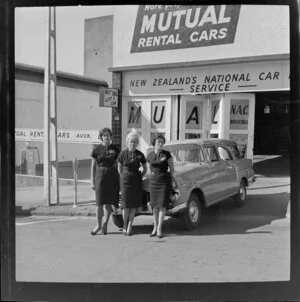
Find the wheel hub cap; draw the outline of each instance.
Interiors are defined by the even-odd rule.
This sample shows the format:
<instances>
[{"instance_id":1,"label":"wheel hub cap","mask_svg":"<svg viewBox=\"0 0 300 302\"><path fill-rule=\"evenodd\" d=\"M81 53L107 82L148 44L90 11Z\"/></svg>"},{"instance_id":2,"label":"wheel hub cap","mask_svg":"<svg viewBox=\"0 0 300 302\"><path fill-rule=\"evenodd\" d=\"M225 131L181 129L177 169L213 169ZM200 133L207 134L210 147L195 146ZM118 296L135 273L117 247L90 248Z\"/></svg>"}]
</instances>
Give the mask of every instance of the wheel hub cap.
<instances>
[{"instance_id":1,"label":"wheel hub cap","mask_svg":"<svg viewBox=\"0 0 300 302\"><path fill-rule=\"evenodd\" d=\"M195 201L192 200L190 203L189 208L189 216L191 220L193 223L197 222L199 215L199 210Z\"/></svg>"},{"instance_id":2,"label":"wheel hub cap","mask_svg":"<svg viewBox=\"0 0 300 302\"><path fill-rule=\"evenodd\" d=\"M240 196L241 200L245 200L245 198L246 196L244 187L241 187L240 190Z\"/></svg>"}]
</instances>

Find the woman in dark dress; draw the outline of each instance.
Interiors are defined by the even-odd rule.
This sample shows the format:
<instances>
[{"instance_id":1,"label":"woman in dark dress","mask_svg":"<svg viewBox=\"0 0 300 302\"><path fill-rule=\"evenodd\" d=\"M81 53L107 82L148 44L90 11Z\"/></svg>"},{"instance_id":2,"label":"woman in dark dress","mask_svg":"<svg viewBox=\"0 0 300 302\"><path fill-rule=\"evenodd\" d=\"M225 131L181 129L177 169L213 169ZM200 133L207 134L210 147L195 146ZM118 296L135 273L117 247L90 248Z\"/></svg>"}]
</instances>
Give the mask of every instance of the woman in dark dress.
<instances>
[{"instance_id":1,"label":"woman in dark dress","mask_svg":"<svg viewBox=\"0 0 300 302\"><path fill-rule=\"evenodd\" d=\"M150 202L153 209L154 227L150 237L156 236L159 238L163 237L162 231L162 227L166 210L170 200L170 196L172 187L172 182L174 170L173 160L170 152L162 149L165 143L165 139L163 135L159 135L153 139L152 145L154 146L154 151L151 151L147 156L147 160L149 164L151 172L151 176L149 184L150 198Z\"/></svg>"},{"instance_id":2,"label":"woman in dark dress","mask_svg":"<svg viewBox=\"0 0 300 302\"><path fill-rule=\"evenodd\" d=\"M97 209L96 214L97 222L97 226L91 231L91 235L96 235L101 230L101 235L106 235L107 231L107 226L112 210L113 212L112 206L117 205L119 196L119 177L118 172L115 166L119 153L118 148L111 143L112 133L109 128L103 128L100 132L100 138L103 142L94 148L91 154L92 159L91 176L92 187L96 192L96 201ZM104 221L102 226L103 213L104 215Z\"/></svg>"},{"instance_id":3,"label":"woman in dark dress","mask_svg":"<svg viewBox=\"0 0 300 302\"><path fill-rule=\"evenodd\" d=\"M121 184L121 205L124 224L123 227L123 234L130 236L132 233L132 226L136 211L142 204L142 196L143 192L142 177L146 174L147 170L146 161L144 154L138 150L136 148L139 143L139 137L138 133L131 132L127 135L126 142L127 148L122 151L119 155L118 160L118 170L120 174ZM140 167L142 167L142 172L140 171Z\"/></svg>"}]
</instances>

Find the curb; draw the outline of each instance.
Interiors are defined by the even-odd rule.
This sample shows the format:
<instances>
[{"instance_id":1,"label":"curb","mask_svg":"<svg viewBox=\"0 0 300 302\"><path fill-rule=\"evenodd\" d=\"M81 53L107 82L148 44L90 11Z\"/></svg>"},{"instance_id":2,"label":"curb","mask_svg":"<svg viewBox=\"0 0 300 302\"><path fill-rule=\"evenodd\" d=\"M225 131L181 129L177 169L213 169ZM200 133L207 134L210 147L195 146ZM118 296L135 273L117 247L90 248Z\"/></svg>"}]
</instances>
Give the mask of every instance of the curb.
<instances>
[{"instance_id":1,"label":"curb","mask_svg":"<svg viewBox=\"0 0 300 302\"><path fill-rule=\"evenodd\" d=\"M32 215L32 211L33 211L37 208L24 208L21 206L15 206L15 215L18 216L30 216Z\"/></svg>"},{"instance_id":2,"label":"curb","mask_svg":"<svg viewBox=\"0 0 300 302\"><path fill-rule=\"evenodd\" d=\"M49 206L41 206L36 208L31 211L31 215L34 216L96 216L95 204L79 204L78 206L74 208L73 205L69 205Z\"/></svg>"}]
</instances>

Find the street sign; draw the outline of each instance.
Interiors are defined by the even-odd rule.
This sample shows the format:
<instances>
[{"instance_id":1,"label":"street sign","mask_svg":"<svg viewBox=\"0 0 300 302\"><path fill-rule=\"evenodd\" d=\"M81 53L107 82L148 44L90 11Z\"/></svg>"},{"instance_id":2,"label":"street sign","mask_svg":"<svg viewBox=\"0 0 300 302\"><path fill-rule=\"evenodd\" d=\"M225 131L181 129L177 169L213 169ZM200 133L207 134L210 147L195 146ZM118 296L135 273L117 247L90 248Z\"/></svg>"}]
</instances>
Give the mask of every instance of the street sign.
<instances>
[{"instance_id":1,"label":"street sign","mask_svg":"<svg viewBox=\"0 0 300 302\"><path fill-rule=\"evenodd\" d=\"M100 93L99 106L102 107L118 107L118 89L108 88L100 88Z\"/></svg>"}]
</instances>

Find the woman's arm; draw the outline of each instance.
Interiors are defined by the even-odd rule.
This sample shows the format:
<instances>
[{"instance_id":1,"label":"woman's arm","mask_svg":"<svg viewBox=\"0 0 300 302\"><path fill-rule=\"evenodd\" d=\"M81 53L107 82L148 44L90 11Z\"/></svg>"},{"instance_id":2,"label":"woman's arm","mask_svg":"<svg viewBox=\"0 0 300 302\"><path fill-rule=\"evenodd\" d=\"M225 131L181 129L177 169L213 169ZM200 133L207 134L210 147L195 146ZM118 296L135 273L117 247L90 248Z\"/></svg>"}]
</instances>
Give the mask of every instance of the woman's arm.
<instances>
[{"instance_id":1,"label":"woman's arm","mask_svg":"<svg viewBox=\"0 0 300 302\"><path fill-rule=\"evenodd\" d=\"M168 159L168 165L170 170L170 174L172 178L174 173L174 168L173 159L172 157Z\"/></svg>"},{"instance_id":2,"label":"woman's arm","mask_svg":"<svg viewBox=\"0 0 300 302\"><path fill-rule=\"evenodd\" d=\"M92 158L91 169L91 185L94 190L95 188L95 178L96 166L96 162L95 158Z\"/></svg>"},{"instance_id":3,"label":"woman's arm","mask_svg":"<svg viewBox=\"0 0 300 302\"><path fill-rule=\"evenodd\" d=\"M145 163L146 164L142 164L143 171L142 172L141 177L143 178L147 172L147 164Z\"/></svg>"},{"instance_id":4,"label":"woman's arm","mask_svg":"<svg viewBox=\"0 0 300 302\"><path fill-rule=\"evenodd\" d=\"M118 163L118 171L120 175L122 172L123 165L119 162Z\"/></svg>"}]
</instances>

